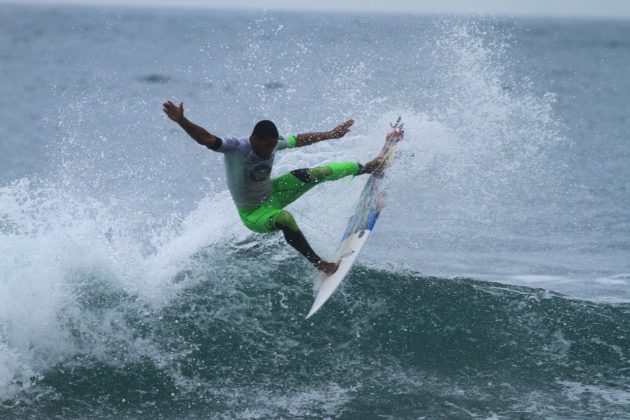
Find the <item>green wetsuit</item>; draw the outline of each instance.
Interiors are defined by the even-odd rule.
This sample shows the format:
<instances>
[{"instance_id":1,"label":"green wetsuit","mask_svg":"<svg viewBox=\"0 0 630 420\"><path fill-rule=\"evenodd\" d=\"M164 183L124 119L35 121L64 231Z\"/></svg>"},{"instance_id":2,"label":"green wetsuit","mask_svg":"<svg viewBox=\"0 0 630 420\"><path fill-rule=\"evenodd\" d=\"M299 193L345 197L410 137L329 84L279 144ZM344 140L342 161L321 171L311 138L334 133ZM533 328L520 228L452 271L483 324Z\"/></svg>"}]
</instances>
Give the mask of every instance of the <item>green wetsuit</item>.
<instances>
[{"instance_id":1,"label":"green wetsuit","mask_svg":"<svg viewBox=\"0 0 630 420\"><path fill-rule=\"evenodd\" d=\"M242 221L250 230L257 232L268 232L278 229L276 225L276 218L282 210L316 185L322 182L336 180L351 175L357 175L361 166L355 162L343 162L339 163L331 163L308 169L299 169L272 179L270 195L256 207L251 208L237 207Z\"/></svg>"}]
</instances>

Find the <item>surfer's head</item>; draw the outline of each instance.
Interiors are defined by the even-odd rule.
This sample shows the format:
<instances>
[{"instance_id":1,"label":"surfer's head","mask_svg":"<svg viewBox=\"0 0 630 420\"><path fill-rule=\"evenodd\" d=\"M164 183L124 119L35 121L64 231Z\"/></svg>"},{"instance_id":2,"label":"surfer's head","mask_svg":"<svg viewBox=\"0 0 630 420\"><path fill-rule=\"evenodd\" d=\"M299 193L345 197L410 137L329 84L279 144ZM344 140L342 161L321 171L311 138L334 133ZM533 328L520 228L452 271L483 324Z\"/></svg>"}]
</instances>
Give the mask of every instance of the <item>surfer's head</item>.
<instances>
[{"instance_id":1,"label":"surfer's head","mask_svg":"<svg viewBox=\"0 0 630 420\"><path fill-rule=\"evenodd\" d=\"M250 137L250 142L256 154L264 158L270 157L278 142L279 134L276 126L271 120L261 120L256 124Z\"/></svg>"}]
</instances>

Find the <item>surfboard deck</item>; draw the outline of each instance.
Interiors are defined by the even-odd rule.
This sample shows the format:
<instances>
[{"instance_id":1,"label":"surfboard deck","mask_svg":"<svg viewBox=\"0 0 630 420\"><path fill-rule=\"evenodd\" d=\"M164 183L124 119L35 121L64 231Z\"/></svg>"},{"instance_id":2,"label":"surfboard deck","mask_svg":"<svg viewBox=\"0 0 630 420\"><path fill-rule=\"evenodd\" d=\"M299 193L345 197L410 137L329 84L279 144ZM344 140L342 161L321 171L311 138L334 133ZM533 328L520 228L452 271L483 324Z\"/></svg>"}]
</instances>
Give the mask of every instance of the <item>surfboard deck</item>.
<instances>
[{"instance_id":1,"label":"surfboard deck","mask_svg":"<svg viewBox=\"0 0 630 420\"><path fill-rule=\"evenodd\" d=\"M323 279L315 297L314 303L306 317L307 319L317 312L336 290L350 271L360 251L366 242L384 205L385 194L382 186L384 174L392 159L395 146L404 136L403 126L399 117L395 124L392 124L392 130L388 135L382 151L385 161L383 169L379 175L371 174L362 192L356 208L348 223L335 256L335 260L341 263L335 273Z\"/></svg>"}]
</instances>

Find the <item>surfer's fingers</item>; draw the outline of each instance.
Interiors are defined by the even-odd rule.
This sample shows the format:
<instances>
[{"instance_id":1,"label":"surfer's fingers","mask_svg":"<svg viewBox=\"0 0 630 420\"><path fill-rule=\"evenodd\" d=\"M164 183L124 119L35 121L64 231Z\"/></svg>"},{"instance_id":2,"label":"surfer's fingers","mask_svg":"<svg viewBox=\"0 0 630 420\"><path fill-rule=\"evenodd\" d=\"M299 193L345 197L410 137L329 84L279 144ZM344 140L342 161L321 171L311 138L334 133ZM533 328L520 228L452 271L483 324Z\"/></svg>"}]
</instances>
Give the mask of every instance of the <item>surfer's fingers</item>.
<instances>
[{"instance_id":1,"label":"surfer's fingers","mask_svg":"<svg viewBox=\"0 0 630 420\"><path fill-rule=\"evenodd\" d=\"M343 130L343 129L347 129L355 122L352 120L346 120L337 126L336 129Z\"/></svg>"},{"instance_id":2,"label":"surfer's fingers","mask_svg":"<svg viewBox=\"0 0 630 420\"><path fill-rule=\"evenodd\" d=\"M350 131L350 126L353 124L354 120L348 120L344 122L335 127L332 131L332 134L336 137L334 138L338 138L342 137Z\"/></svg>"}]
</instances>

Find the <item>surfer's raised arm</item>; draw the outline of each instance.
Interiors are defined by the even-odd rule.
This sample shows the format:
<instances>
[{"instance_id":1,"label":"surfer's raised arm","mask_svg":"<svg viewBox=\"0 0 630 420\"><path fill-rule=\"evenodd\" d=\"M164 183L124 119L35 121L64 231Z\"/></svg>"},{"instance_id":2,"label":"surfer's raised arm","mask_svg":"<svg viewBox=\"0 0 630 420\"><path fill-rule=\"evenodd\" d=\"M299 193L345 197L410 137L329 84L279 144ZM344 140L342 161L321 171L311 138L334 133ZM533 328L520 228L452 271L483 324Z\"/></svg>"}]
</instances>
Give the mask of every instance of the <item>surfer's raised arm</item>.
<instances>
[{"instance_id":1,"label":"surfer's raised arm","mask_svg":"<svg viewBox=\"0 0 630 420\"><path fill-rule=\"evenodd\" d=\"M198 143L211 149L215 150L220 147L221 141L218 137L210 133L202 127L199 126L193 123L184 116L183 102L182 101L178 107L170 101L166 101L163 105L163 110L169 118L180 125L186 132L186 133Z\"/></svg>"},{"instance_id":2,"label":"surfer's raised arm","mask_svg":"<svg viewBox=\"0 0 630 420\"><path fill-rule=\"evenodd\" d=\"M323 140L333 139L337 139L342 137L350 131L350 127L354 124L354 120L350 119L340 124L331 130L326 132L316 132L299 134L295 136L295 147L301 147L313 144Z\"/></svg>"}]
</instances>

